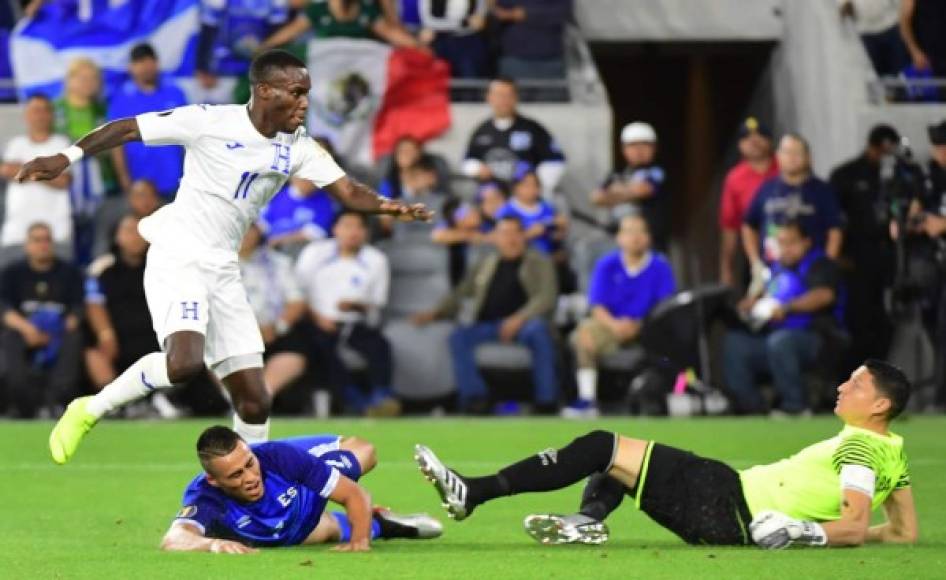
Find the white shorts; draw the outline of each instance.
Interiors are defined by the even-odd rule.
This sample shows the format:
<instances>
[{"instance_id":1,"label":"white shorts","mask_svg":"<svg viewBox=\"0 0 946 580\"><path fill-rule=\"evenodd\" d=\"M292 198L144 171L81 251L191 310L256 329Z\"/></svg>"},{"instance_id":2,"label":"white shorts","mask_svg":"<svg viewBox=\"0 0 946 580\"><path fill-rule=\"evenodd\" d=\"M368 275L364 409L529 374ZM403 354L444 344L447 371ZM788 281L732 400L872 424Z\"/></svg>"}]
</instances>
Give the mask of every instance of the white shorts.
<instances>
[{"instance_id":1,"label":"white shorts","mask_svg":"<svg viewBox=\"0 0 946 580\"><path fill-rule=\"evenodd\" d=\"M159 344L164 348L167 336L180 331L193 331L205 335L205 363L211 368L228 358L246 355L258 355L264 352L264 345L254 313L247 298L236 259L219 259L173 251L152 245L148 251L144 279L145 294Z\"/></svg>"}]
</instances>

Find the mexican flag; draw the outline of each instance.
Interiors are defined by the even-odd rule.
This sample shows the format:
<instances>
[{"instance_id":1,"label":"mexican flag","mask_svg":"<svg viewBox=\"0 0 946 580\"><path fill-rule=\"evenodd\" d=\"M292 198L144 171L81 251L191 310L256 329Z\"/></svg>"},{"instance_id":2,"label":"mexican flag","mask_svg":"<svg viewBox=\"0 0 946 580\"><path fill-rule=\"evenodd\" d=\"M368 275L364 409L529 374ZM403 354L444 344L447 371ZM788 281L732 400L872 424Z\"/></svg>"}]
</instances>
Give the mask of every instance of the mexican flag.
<instances>
[{"instance_id":1,"label":"mexican flag","mask_svg":"<svg viewBox=\"0 0 946 580\"><path fill-rule=\"evenodd\" d=\"M437 136L450 126L449 89L449 64L421 51L407 48L397 48L371 40L334 38L311 40L307 50L308 66L312 81L308 125L310 135L328 137L341 155L352 162L369 166L381 156L389 154L398 138L407 135L423 140Z\"/></svg>"}]
</instances>

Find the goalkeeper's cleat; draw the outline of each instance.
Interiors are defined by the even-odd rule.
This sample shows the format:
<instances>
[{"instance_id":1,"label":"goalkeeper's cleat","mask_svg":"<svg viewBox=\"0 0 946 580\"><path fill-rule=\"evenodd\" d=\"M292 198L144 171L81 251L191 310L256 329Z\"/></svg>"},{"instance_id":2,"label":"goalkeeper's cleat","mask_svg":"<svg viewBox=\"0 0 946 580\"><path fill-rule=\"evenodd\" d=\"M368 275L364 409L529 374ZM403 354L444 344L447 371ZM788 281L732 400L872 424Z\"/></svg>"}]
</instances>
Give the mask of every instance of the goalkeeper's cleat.
<instances>
[{"instance_id":1,"label":"goalkeeper's cleat","mask_svg":"<svg viewBox=\"0 0 946 580\"><path fill-rule=\"evenodd\" d=\"M425 513L411 514L398 514L387 508L374 508L374 516L383 521L382 532L388 531L384 537L418 539L433 539L441 536L443 532L443 526L439 521Z\"/></svg>"},{"instance_id":2,"label":"goalkeeper's cleat","mask_svg":"<svg viewBox=\"0 0 946 580\"><path fill-rule=\"evenodd\" d=\"M524 521L525 531L535 540L545 545L569 544L601 545L609 540L609 530L606 524L582 514L574 514L565 516L552 514L537 514L527 516Z\"/></svg>"},{"instance_id":3,"label":"goalkeeper's cleat","mask_svg":"<svg viewBox=\"0 0 946 580\"><path fill-rule=\"evenodd\" d=\"M51 432L49 439L49 448L53 461L58 464L64 464L70 460L75 453L84 436L94 427L98 420L86 410L88 403L93 397L88 396L75 399L68 407Z\"/></svg>"},{"instance_id":4,"label":"goalkeeper's cleat","mask_svg":"<svg viewBox=\"0 0 946 580\"><path fill-rule=\"evenodd\" d=\"M415 448L414 457L421 471L429 481L433 483L442 500L442 504L450 517L457 521L461 521L469 516L473 508L467 505L468 495L468 487L463 478L453 471L445 466L428 447L417 444Z\"/></svg>"}]
</instances>

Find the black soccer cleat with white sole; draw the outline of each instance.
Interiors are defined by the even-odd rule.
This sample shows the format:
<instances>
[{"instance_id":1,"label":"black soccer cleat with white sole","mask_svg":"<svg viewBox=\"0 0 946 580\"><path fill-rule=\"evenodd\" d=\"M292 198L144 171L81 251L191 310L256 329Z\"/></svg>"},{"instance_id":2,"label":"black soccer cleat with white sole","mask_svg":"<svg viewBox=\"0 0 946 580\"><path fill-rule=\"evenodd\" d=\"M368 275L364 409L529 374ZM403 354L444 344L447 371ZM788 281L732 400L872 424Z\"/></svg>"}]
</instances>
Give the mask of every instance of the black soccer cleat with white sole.
<instances>
[{"instance_id":1,"label":"black soccer cleat with white sole","mask_svg":"<svg viewBox=\"0 0 946 580\"><path fill-rule=\"evenodd\" d=\"M574 514L565 516L553 514L536 514L527 516L524 521L525 531L535 540L545 545L572 544L599 545L609 541L609 530L606 524L582 514Z\"/></svg>"},{"instance_id":2,"label":"black soccer cleat with white sole","mask_svg":"<svg viewBox=\"0 0 946 580\"><path fill-rule=\"evenodd\" d=\"M414 458L420 470L424 475L434 486L441 498L443 506L452 519L460 521L468 517L472 511L473 507L468 505L468 486L462 477L444 465L428 447L418 444L415 448Z\"/></svg>"},{"instance_id":3,"label":"black soccer cleat with white sole","mask_svg":"<svg viewBox=\"0 0 946 580\"><path fill-rule=\"evenodd\" d=\"M424 513L412 514L398 514L387 508L375 507L374 512L374 517L381 527L381 537L385 539L401 538L406 539L431 539L440 537L443 532L443 526L438 520Z\"/></svg>"}]
</instances>

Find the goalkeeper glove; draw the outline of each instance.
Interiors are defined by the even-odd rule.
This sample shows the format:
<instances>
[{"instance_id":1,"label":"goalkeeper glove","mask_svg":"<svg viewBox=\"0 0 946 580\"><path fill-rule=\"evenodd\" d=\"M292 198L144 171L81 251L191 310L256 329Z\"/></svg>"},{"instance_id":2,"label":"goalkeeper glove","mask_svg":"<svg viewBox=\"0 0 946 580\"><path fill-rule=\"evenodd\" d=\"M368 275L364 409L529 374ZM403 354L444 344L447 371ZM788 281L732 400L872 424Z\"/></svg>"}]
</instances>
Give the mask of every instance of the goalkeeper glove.
<instances>
[{"instance_id":1,"label":"goalkeeper glove","mask_svg":"<svg viewBox=\"0 0 946 580\"><path fill-rule=\"evenodd\" d=\"M782 513L771 511L765 511L756 516L749 525L749 531L754 542L759 546L765 549L783 549L795 543L803 545L822 546L827 545L827 537L822 526L815 522L795 520Z\"/></svg>"}]
</instances>

